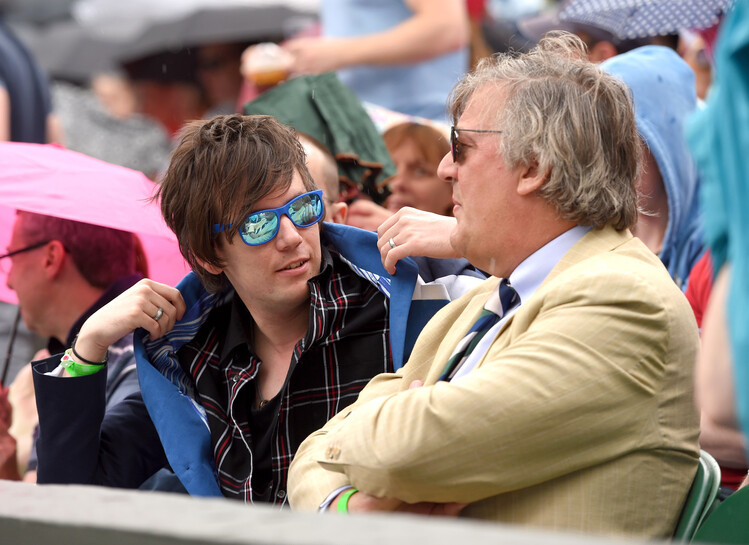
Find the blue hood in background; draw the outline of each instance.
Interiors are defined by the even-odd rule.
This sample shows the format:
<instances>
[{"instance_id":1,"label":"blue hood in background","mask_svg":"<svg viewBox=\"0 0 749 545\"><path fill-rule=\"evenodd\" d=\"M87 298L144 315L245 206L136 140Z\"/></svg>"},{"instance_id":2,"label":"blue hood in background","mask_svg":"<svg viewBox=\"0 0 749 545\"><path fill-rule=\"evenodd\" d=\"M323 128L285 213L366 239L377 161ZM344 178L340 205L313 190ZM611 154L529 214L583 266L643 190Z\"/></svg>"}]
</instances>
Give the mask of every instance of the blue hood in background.
<instances>
[{"instance_id":1,"label":"blue hood in background","mask_svg":"<svg viewBox=\"0 0 749 545\"><path fill-rule=\"evenodd\" d=\"M659 256L673 278L683 291L686 287L689 273L704 250L701 223L699 215L699 185L697 168L687 146L684 134L686 120L695 111L697 104L694 73L674 50L660 46L645 46L617 56L603 63L601 67L609 73L622 79L630 88L634 102L637 128L657 162L668 195L669 219L662 250Z\"/></svg>"}]
</instances>

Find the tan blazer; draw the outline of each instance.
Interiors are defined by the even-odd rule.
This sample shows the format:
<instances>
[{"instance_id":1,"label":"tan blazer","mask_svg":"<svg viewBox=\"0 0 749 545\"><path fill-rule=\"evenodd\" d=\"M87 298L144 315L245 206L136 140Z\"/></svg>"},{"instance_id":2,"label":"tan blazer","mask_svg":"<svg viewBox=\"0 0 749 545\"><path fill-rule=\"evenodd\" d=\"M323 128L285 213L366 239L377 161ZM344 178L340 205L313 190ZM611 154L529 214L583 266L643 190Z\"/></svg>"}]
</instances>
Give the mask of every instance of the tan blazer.
<instances>
[{"instance_id":1,"label":"tan blazer","mask_svg":"<svg viewBox=\"0 0 749 545\"><path fill-rule=\"evenodd\" d=\"M673 530L696 469L698 457L698 414L693 402L692 370L698 344L698 330L688 303L657 258L633 235L608 228L587 233L561 260L532 297L505 324L484 358L468 375L451 383L435 383L454 348L479 315L489 293L498 288L494 277L438 313L425 327L406 366L396 374L379 375L363 390L357 402L307 439L298 450L289 475L289 497L293 508L315 509L331 491L347 482L368 493L407 501L470 502L463 516L561 529L667 537ZM423 379L425 387L408 390L410 382Z\"/></svg>"}]
</instances>

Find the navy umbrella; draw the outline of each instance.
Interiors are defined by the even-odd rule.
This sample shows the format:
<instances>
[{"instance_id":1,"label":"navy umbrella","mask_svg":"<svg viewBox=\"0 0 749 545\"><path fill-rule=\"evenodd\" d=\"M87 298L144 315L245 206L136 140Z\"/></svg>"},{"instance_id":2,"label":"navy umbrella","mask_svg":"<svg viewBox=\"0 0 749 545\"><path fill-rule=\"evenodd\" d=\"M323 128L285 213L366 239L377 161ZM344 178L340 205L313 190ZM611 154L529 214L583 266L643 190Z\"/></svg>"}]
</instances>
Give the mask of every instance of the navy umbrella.
<instances>
[{"instance_id":1,"label":"navy umbrella","mask_svg":"<svg viewBox=\"0 0 749 545\"><path fill-rule=\"evenodd\" d=\"M672 34L684 29L703 29L711 27L719 21L720 16L726 12L733 0L572 0L559 14L559 19L589 24L606 29L621 39L630 39Z\"/></svg>"}]
</instances>

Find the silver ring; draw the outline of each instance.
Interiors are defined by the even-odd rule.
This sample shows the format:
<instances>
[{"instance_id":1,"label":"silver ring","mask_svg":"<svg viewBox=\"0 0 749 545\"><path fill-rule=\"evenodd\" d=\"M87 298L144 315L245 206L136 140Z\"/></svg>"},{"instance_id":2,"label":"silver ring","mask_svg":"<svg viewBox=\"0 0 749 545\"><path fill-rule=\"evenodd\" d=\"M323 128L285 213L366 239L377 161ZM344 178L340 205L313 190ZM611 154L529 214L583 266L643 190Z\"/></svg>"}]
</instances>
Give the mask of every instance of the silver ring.
<instances>
[{"instance_id":1,"label":"silver ring","mask_svg":"<svg viewBox=\"0 0 749 545\"><path fill-rule=\"evenodd\" d=\"M389 246L390 244L391 249L394 249L396 246L396 244L393 238L391 237L388 242Z\"/></svg>"},{"instance_id":2,"label":"silver ring","mask_svg":"<svg viewBox=\"0 0 749 545\"><path fill-rule=\"evenodd\" d=\"M164 313L163 309L160 307L158 307L158 308L154 316L153 315L153 320L157 321L158 322L163 315Z\"/></svg>"}]
</instances>

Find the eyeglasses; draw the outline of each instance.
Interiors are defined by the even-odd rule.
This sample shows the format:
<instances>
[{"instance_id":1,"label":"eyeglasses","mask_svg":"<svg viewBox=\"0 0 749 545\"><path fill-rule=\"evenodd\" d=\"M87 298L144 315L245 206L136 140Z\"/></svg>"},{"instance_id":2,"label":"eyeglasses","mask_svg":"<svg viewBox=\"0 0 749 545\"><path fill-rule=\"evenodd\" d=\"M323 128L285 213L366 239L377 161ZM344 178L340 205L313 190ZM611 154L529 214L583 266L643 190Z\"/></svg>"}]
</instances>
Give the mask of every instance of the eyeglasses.
<instances>
[{"instance_id":1,"label":"eyeglasses","mask_svg":"<svg viewBox=\"0 0 749 545\"><path fill-rule=\"evenodd\" d=\"M461 132L488 133L501 133L504 131L498 130L467 129L460 128L460 130L454 126L451 126L450 135L450 144L452 160L455 163L460 162L462 152L458 138L458 133Z\"/></svg>"},{"instance_id":2,"label":"eyeglasses","mask_svg":"<svg viewBox=\"0 0 749 545\"><path fill-rule=\"evenodd\" d=\"M9 272L4 264L4 259L12 257L16 255L40 248L48 244L52 240L47 240L42 242L36 243L20 249L12 251L4 255L0 256L0 269L4 272Z\"/></svg>"},{"instance_id":3,"label":"eyeglasses","mask_svg":"<svg viewBox=\"0 0 749 545\"><path fill-rule=\"evenodd\" d=\"M281 215L286 215L295 226L302 228L309 227L320 221L324 215L323 199L321 190L315 190L296 197L279 208L262 210L250 214L239 228L239 233L244 243L250 246L256 246L264 244L270 241L277 235L280 224ZM232 227L232 224L215 224L212 229L214 234L222 232Z\"/></svg>"}]
</instances>

